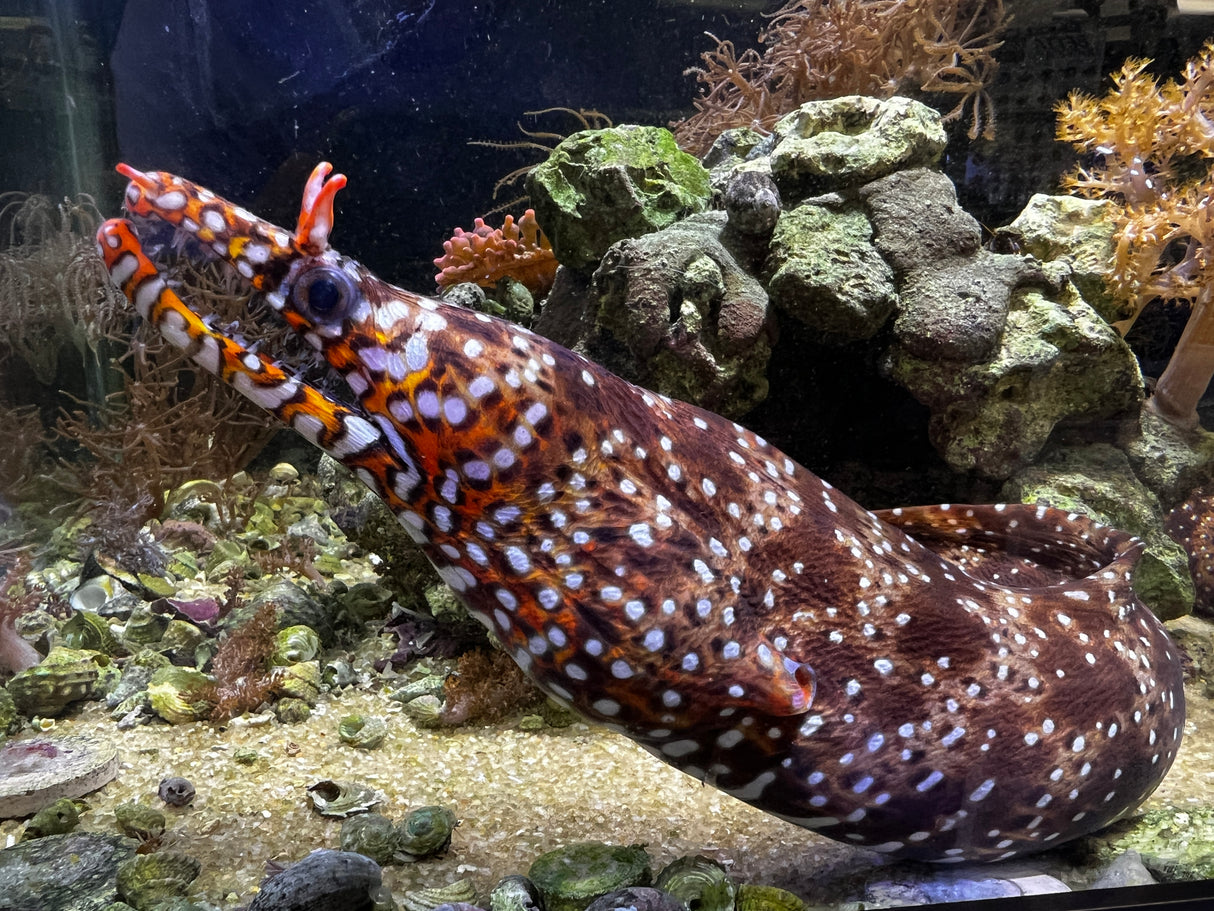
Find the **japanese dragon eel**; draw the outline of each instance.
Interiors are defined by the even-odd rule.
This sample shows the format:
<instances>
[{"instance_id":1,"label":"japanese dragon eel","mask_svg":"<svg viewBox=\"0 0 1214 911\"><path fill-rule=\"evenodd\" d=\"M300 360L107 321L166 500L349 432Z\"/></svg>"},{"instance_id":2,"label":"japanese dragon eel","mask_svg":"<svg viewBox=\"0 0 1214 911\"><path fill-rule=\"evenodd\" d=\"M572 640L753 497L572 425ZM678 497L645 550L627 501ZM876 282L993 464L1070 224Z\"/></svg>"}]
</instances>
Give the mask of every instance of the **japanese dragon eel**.
<instances>
[{"instance_id":1,"label":"japanese dragon eel","mask_svg":"<svg viewBox=\"0 0 1214 911\"><path fill-rule=\"evenodd\" d=\"M100 227L97 244L115 283L171 343L345 465L382 498L473 613L547 694L632 739L666 762L772 814L828 836L895 857L940 861L993 860L1048 847L1097 829L1137 807L1161 781L1176 755L1185 718L1180 661L1162 626L1130 589L1142 542L1085 518L1034 505L936 506L869 512L739 424L628 383L582 357L517 325L391 286L329 246L334 197L346 180L322 162L309 178L293 235L180 177L123 166L128 211L169 221L226 260L346 379L354 403L342 404L210 326L184 304L143 252L131 222L114 219Z\"/></svg>"}]
</instances>

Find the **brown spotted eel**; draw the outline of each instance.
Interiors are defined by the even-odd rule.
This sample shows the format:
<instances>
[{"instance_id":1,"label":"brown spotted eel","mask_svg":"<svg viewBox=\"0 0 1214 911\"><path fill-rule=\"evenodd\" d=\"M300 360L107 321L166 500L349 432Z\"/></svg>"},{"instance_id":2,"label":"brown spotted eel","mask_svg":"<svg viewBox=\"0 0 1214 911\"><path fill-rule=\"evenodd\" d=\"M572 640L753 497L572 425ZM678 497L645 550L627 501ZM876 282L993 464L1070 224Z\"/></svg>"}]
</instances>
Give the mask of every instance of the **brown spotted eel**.
<instances>
[{"instance_id":1,"label":"brown spotted eel","mask_svg":"<svg viewBox=\"0 0 1214 911\"><path fill-rule=\"evenodd\" d=\"M355 403L343 405L209 326L183 303L144 254L130 222L112 219L99 229L99 248L115 282L170 342L348 467L383 498L450 585L532 679L555 699L636 741L659 758L757 807L831 838L896 857L942 861L993 860L1054 845L1095 830L1135 808L1158 785L1176 756L1185 717L1180 661L1164 630L1129 585L1142 542L1078 516L1036 506L938 506L871 513L737 423L628 383L576 354L517 325L393 287L329 246L334 196L346 181L321 163L306 185L297 229L286 231L178 176L123 167L128 211L169 221L226 260L346 379Z\"/></svg>"}]
</instances>

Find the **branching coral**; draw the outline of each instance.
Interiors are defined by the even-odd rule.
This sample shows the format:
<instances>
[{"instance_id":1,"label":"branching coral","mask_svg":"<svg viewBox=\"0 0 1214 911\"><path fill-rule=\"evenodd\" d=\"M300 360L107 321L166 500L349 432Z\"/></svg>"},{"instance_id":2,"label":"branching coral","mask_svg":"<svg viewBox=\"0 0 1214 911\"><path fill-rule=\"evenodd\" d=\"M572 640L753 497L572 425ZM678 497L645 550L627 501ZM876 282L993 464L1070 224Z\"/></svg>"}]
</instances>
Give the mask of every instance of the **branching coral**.
<instances>
[{"instance_id":1,"label":"branching coral","mask_svg":"<svg viewBox=\"0 0 1214 911\"><path fill-rule=\"evenodd\" d=\"M743 125L767 132L777 119L807 101L859 94L883 97L914 92L958 98L944 120L957 120L970 111L969 138L993 137L995 118L987 90L997 66L993 54L1001 44L998 37L1007 21L1002 0L791 0L774 15L771 25L758 39L768 47L762 55L750 48L739 55L731 42L715 39L718 47L701 55L705 66L692 68L705 90L695 102L698 113L673 126L681 147L701 155L722 131Z\"/></svg>"},{"instance_id":2,"label":"branching coral","mask_svg":"<svg viewBox=\"0 0 1214 911\"><path fill-rule=\"evenodd\" d=\"M1214 41L1186 65L1182 81L1169 80L1162 85L1146 71L1151 61L1131 58L1113 78L1113 89L1100 100L1077 92L1058 105L1058 138L1091 155L1092 161L1064 178L1065 187L1085 197L1110 199L1119 204L1113 283L1115 292L1128 302L1133 313L1117 327L1126 332L1142 308L1153 298L1192 304L1188 323L1148 404L1159 414L1180 426L1197 426L1196 407L1214 375L1214 221L1211 217L1210 187L1214 182Z\"/></svg>"},{"instance_id":3,"label":"branching coral","mask_svg":"<svg viewBox=\"0 0 1214 911\"><path fill-rule=\"evenodd\" d=\"M476 649L459 657L456 672L448 677L444 688L445 696L441 719L443 724L455 725L473 722L494 723L516 711L536 705L543 697L523 674L509 656L502 652Z\"/></svg>"},{"instance_id":4,"label":"branching coral","mask_svg":"<svg viewBox=\"0 0 1214 911\"><path fill-rule=\"evenodd\" d=\"M6 443L0 450L0 525L4 519L4 500L17 500L33 479L42 457L47 438L36 407L9 407L0 401L0 426L5 427Z\"/></svg>"},{"instance_id":5,"label":"branching coral","mask_svg":"<svg viewBox=\"0 0 1214 911\"><path fill-rule=\"evenodd\" d=\"M507 215L500 229L489 228L482 218L475 219L473 231L467 232L457 227L452 238L443 244L445 254L433 261L440 271L434 278L440 287L468 281L485 286L493 286L503 278L511 278L525 285L534 295L541 296L547 293L554 279L557 263L550 244L537 223L533 209L527 209L522 218L516 223L511 215Z\"/></svg>"}]
</instances>

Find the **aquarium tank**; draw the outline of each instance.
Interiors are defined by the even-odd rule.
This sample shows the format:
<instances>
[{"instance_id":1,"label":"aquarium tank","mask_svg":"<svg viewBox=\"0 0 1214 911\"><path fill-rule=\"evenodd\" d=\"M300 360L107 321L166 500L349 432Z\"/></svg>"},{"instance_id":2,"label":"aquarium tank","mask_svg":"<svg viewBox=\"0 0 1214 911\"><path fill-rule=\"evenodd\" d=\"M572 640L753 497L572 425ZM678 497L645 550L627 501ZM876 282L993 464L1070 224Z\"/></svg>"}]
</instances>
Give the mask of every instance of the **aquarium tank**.
<instances>
[{"instance_id":1,"label":"aquarium tank","mask_svg":"<svg viewBox=\"0 0 1214 911\"><path fill-rule=\"evenodd\" d=\"M1214 6L1203 0L574 0L521 3L426 0L0 0L0 909L15 911L623 911L841 911L912 906L1007 908L1209 907L1214 898L1214 151Z\"/></svg>"}]
</instances>

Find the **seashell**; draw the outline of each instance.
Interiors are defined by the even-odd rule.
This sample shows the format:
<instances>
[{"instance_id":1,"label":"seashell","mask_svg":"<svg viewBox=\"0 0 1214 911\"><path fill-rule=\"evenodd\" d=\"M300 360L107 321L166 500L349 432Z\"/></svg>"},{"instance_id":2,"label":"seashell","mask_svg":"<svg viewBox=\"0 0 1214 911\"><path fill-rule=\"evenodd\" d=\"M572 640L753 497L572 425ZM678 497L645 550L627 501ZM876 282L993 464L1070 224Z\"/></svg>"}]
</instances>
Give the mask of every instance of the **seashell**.
<instances>
[{"instance_id":1,"label":"seashell","mask_svg":"<svg viewBox=\"0 0 1214 911\"><path fill-rule=\"evenodd\" d=\"M445 691L446 674L430 674L410 682L390 694L389 698L406 704L423 696L435 696L441 700Z\"/></svg>"},{"instance_id":2,"label":"seashell","mask_svg":"<svg viewBox=\"0 0 1214 911\"><path fill-rule=\"evenodd\" d=\"M350 715L341 719L338 728L339 737L343 743L362 749L375 749L382 744L387 734L387 725L384 719L374 716Z\"/></svg>"},{"instance_id":3,"label":"seashell","mask_svg":"<svg viewBox=\"0 0 1214 911\"><path fill-rule=\"evenodd\" d=\"M125 703L138 694L144 694L155 672L162 667L167 667L170 663L167 657L150 649L144 649L126 661L120 679L105 696L105 702L108 708L113 709Z\"/></svg>"},{"instance_id":4,"label":"seashell","mask_svg":"<svg viewBox=\"0 0 1214 911\"><path fill-rule=\"evenodd\" d=\"M367 856L350 852L327 850L317 850L262 883L260 890L248 907L248 911L359 911L370 908L382 895L382 876L379 866Z\"/></svg>"},{"instance_id":5,"label":"seashell","mask_svg":"<svg viewBox=\"0 0 1214 911\"><path fill-rule=\"evenodd\" d=\"M746 884L742 884L737 888L736 911L806 911L806 903L794 894L776 887Z\"/></svg>"},{"instance_id":6,"label":"seashell","mask_svg":"<svg viewBox=\"0 0 1214 911\"><path fill-rule=\"evenodd\" d=\"M341 826L340 837L340 846L342 851L358 853L369 857L381 866L400 862L397 831L393 821L378 813L367 813L345 819Z\"/></svg>"},{"instance_id":7,"label":"seashell","mask_svg":"<svg viewBox=\"0 0 1214 911\"><path fill-rule=\"evenodd\" d=\"M439 697L432 695L423 695L409 701L403 707L403 713L412 720L418 728L431 728L443 726L442 715L444 703Z\"/></svg>"},{"instance_id":8,"label":"seashell","mask_svg":"<svg viewBox=\"0 0 1214 911\"><path fill-rule=\"evenodd\" d=\"M213 683L207 675L192 668L169 666L157 670L153 675L147 689L148 698L153 709L162 719L174 724L180 724L203 719L209 716L215 705Z\"/></svg>"},{"instance_id":9,"label":"seashell","mask_svg":"<svg viewBox=\"0 0 1214 911\"><path fill-rule=\"evenodd\" d=\"M157 648L165 652L170 652L192 661L195 648L208 638L205 633L191 622L177 619L169 620Z\"/></svg>"},{"instance_id":10,"label":"seashell","mask_svg":"<svg viewBox=\"0 0 1214 911\"><path fill-rule=\"evenodd\" d=\"M306 701L292 697L279 698L274 705L273 714L282 724L292 724L301 723L308 720L312 713L312 708Z\"/></svg>"},{"instance_id":11,"label":"seashell","mask_svg":"<svg viewBox=\"0 0 1214 911\"><path fill-rule=\"evenodd\" d=\"M325 638L331 629L331 621L328 615L328 609L318 600L312 597L301 587L289 581L281 581L260 592L250 599L247 610L250 614L256 612L267 600L279 607L279 625L285 628L294 625L306 625Z\"/></svg>"},{"instance_id":12,"label":"seashell","mask_svg":"<svg viewBox=\"0 0 1214 911\"><path fill-rule=\"evenodd\" d=\"M545 911L542 894L532 881L524 876L515 874L501 879L492 889L489 896L489 911Z\"/></svg>"},{"instance_id":13,"label":"seashell","mask_svg":"<svg viewBox=\"0 0 1214 911\"><path fill-rule=\"evenodd\" d=\"M548 911L582 911L592 900L608 893L633 886L647 885L652 879L649 855L641 845L614 846L596 842L581 842L546 852L534 861L527 874L543 895Z\"/></svg>"},{"instance_id":14,"label":"seashell","mask_svg":"<svg viewBox=\"0 0 1214 911\"><path fill-rule=\"evenodd\" d=\"M111 576L103 574L82 582L69 597L69 602L76 612L98 613L109 602L126 593L126 589L121 582Z\"/></svg>"},{"instance_id":15,"label":"seashell","mask_svg":"<svg viewBox=\"0 0 1214 911\"><path fill-rule=\"evenodd\" d=\"M9 741L0 746L0 819L18 818L31 815L61 797L77 798L98 789L113 779L118 769L117 751L113 744L78 736L66 737L35 737L30 739Z\"/></svg>"},{"instance_id":16,"label":"seashell","mask_svg":"<svg viewBox=\"0 0 1214 911\"><path fill-rule=\"evenodd\" d=\"M200 872L201 866L197 860L181 852L162 851L155 853L136 856L119 864L117 868L117 888L119 897L128 904L138 909L149 909L175 897L187 895L190 885Z\"/></svg>"},{"instance_id":17,"label":"seashell","mask_svg":"<svg viewBox=\"0 0 1214 911\"><path fill-rule=\"evenodd\" d=\"M299 471L291 464L287 462L282 462L273 466L268 473L270 480L277 484L289 484L299 479Z\"/></svg>"},{"instance_id":18,"label":"seashell","mask_svg":"<svg viewBox=\"0 0 1214 911\"><path fill-rule=\"evenodd\" d=\"M128 837L135 838L142 841L158 840L165 830L166 820L164 813L159 810L143 804L133 802L118 805L114 810L116 823L120 831Z\"/></svg>"},{"instance_id":19,"label":"seashell","mask_svg":"<svg viewBox=\"0 0 1214 911\"><path fill-rule=\"evenodd\" d=\"M610 892L597 898L586 907L585 911L684 911L688 906L675 896L657 889L643 886L626 888Z\"/></svg>"},{"instance_id":20,"label":"seashell","mask_svg":"<svg viewBox=\"0 0 1214 911\"><path fill-rule=\"evenodd\" d=\"M331 689L341 689L356 682L357 676L352 664L344 658L337 658L325 664L322 670L322 683Z\"/></svg>"},{"instance_id":21,"label":"seashell","mask_svg":"<svg viewBox=\"0 0 1214 911\"><path fill-rule=\"evenodd\" d=\"M343 818L368 811L385 800L383 793L367 785L352 781L323 780L308 787L307 793L314 807L322 816Z\"/></svg>"},{"instance_id":22,"label":"seashell","mask_svg":"<svg viewBox=\"0 0 1214 911\"><path fill-rule=\"evenodd\" d=\"M99 673L97 665L86 653L55 647L40 664L17 673L8 681L7 688L18 711L25 716L57 717L72 703L93 696Z\"/></svg>"},{"instance_id":23,"label":"seashell","mask_svg":"<svg viewBox=\"0 0 1214 911\"><path fill-rule=\"evenodd\" d=\"M669 864L660 872L654 884L656 888L674 896L690 908L695 908L699 911L734 911L737 887L721 864L710 858L701 855L680 857Z\"/></svg>"},{"instance_id":24,"label":"seashell","mask_svg":"<svg viewBox=\"0 0 1214 911\"><path fill-rule=\"evenodd\" d=\"M11 620L14 629L21 638L35 647L49 651L52 642L58 635L58 620L46 610L36 609L21 614Z\"/></svg>"},{"instance_id":25,"label":"seashell","mask_svg":"<svg viewBox=\"0 0 1214 911\"><path fill-rule=\"evenodd\" d=\"M391 610L394 595L391 590L371 582L360 582L338 597L339 602L349 617L356 622L381 621L386 618Z\"/></svg>"},{"instance_id":26,"label":"seashell","mask_svg":"<svg viewBox=\"0 0 1214 911\"><path fill-rule=\"evenodd\" d=\"M95 612L84 610L77 610L75 614L64 623L60 629L62 644L66 648L96 651L108 655L120 654L117 640L110 629L108 621Z\"/></svg>"},{"instance_id":27,"label":"seashell","mask_svg":"<svg viewBox=\"0 0 1214 911\"><path fill-rule=\"evenodd\" d=\"M400 898L400 911L431 911L445 905L461 905L473 903L476 895L472 880L464 878L441 887L419 889L406 891Z\"/></svg>"},{"instance_id":28,"label":"seashell","mask_svg":"<svg viewBox=\"0 0 1214 911\"><path fill-rule=\"evenodd\" d=\"M79 811L76 801L66 797L58 799L51 805L40 810L27 822L22 835L22 841L53 835L65 834L74 830L79 823Z\"/></svg>"},{"instance_id":29,"label":"seashell","mask_svg":"<svg viewBox=\"0 0 1214 911\"><path fill-rule=\"evenodd\" d=\"M194 799L196 791L190 780L180 777L168 777L161 780L158 789L158 795L163 802L169 806L180 807L188 805Z\"/></svg>"},{"instance_id":30,"label":"seashell","mask_svg":"<svg viewBox=\"0 0 1214 911\"><path fill-rule=\"evenodd\" d=\"M412 861L428 856L445 852L449 846L454 828L459 824L455 814L448 809L438 806L426 806L409 812L398 827L398 843L407 860Z\"/></svg>"},{"instance_id":31,"label":"seashell","mask_svg":"<svg viewBox=\"0 0 1214 911\"><path fill-rule=\"evenodd\" d=\"M271 662L275 665L285 666L312 660L320 650L320 641L316 631L303 624L288 627L277 632L275 639L275 647Z\"/></svg>"},{"instance_id":32,"label":"seashell","mask_svg":"<svg viewBox=\"0 0 1214 911\"><path fill-rule=\"evenodd\" d=\"M154 613L147 605L142 604L133 610L123 629L122 638L135 646L154 645L160 641L168 624L169 618L164 615Z\"/></svg>"},{"instance_id":33,"label":"seashell","mask_svg":"<svg viewBox=\"0 0 1214 911\"><path fill-rule=\"evenodd\" d=\"M321 686L321 674L319 661L310 660L286 666L275 667L271 692L277 695L291 697L303 700L314 707L319 697Z\"/></svg>"}]
</instances>

